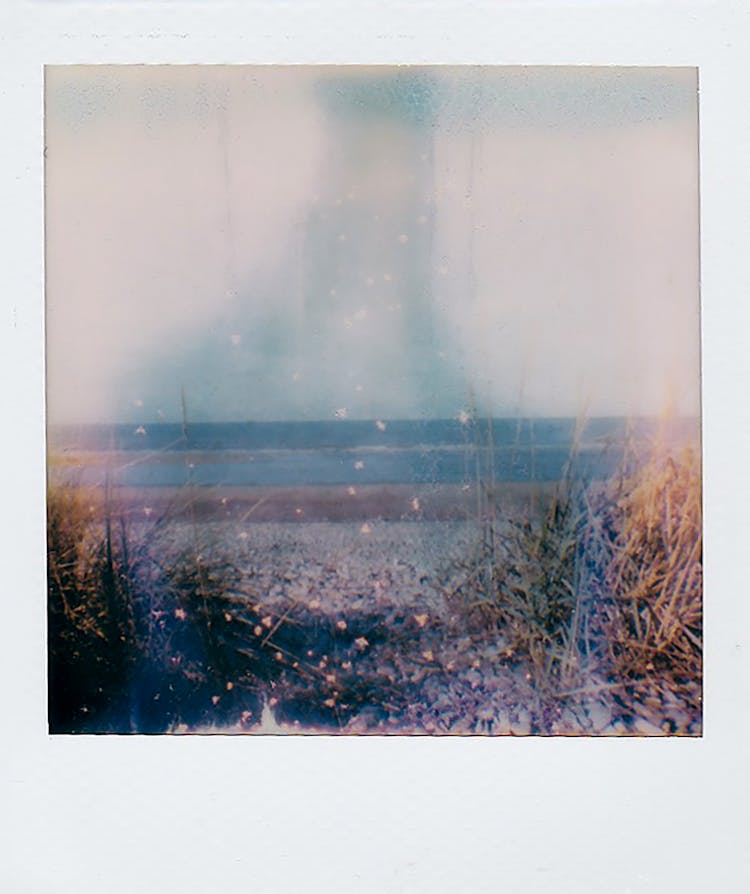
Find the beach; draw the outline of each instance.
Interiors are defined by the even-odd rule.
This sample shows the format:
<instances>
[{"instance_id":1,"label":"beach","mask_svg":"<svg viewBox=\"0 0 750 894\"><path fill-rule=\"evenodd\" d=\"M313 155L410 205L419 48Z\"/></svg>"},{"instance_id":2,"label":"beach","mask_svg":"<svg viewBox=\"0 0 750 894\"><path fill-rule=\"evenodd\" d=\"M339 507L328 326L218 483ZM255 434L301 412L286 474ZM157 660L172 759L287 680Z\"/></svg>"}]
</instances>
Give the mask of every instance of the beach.
<instances>
[{"instance_id":1,"label":"beach","mask_svg":"<svg viewBox=\"0 0 750 894\"><path fill-rule=\"evenodd\" d=\"M535 699L529 669L523 656L516 656L504 637L486 637L481 630L468 631L451 606L451 598L463 580L468 559L477 552L482 536L476 523L449 521L380 521L367 522L204 521L196 527L185 521L166 525L154 541L169 563L189 554L209 567L232 568L231 583L222 594L222 630L240 629L278 666L263 695L264 711L232 710L217 723L176 726L174 732L326 733L379 734L529 734L536 730L530 707ZM135 539L154 537L147 524L141 521L133 531ZM241 686L242 670L238 665L236 677L226 682ZM226 703L226 691L217 695Z\"/></svg>"},{"instance_id":2,"label":"beach","mask_svg":"<svg viewBox=\"0 0 750 894\"><path fill-rule=\"evenodd\" d=\"M510 631L471 621L465 610L465 583L482 554L482 528L474 521L379 520L365 521L241 521L212 519L196 523L182 519L159 527L140 519L131 530L134 541L149 540L169 566L181 561L224 570L212 580L209 602L215 601L215 632L224 644L242 642L238 654L247 648L262 656L259 674L265 681L260 688L247 676L245 660L229 659L220 685L215 687L216 719L174 723L172 732L283 734L474 735L636 735L693 734L698 729L678 699L637 706L633 713L621 709L605 679L589 675L580 695L567 699L544 699L534 662L518 647ZM259 697L249 706L237 696L243 685ZM192 620L177 608L178 629Z\"/></svg>"},{"instance_id":3,"label":"beach","mask_svg":"<svg viewBox=\"0 0 750 894\"><path fill-rule=\"evenodd\" d=\"M82 486L77 489L96 515L101 515L107 505L131 520L167 514L172 519L272 522L332 521L459 521L476 520L478 501L491 496L498 509L510 513L533 510L548 499L555 487L549 483L501 482L491 490L471 485L436 484L338 485L325 486L247 487L222 485L169 487L115 487L111 488Z\"/></svg>"},{"instance_id":4,"label":"beach","mask_svg":"<svg viewBox=\"0 0 750 894\"><path fill-rule=\"evenodd\" d=\"M135 449L141 436L126 432L133 449L107 452L70 449L50 457L50 607L60 672L52 675L51 704L59 713L51 726L59 731L456 735L699 735L701 692L691 651L700 628L699 504L695 465L658 458L652 470L627 479L586 477L581 468L561 463L571 450L558 443L550 448L565 475L527 479L541 453L528 448L512 464L493 463L486 450L459 446L428 448L408 426L412 447L322 448L323 458L307 448L218 449L211 445L260 436L235 426L205 431L206 450L182 450L157 428L149 436L169 449L150 452ZM664 604L662 630L673 624L669 639L631 619L629 602L613 602L610 580L638 588L652 562L675 584L675 600L691 595L678 617ZM676 541L673 558L648 532L655 523ZM630 564L613 577L626 530ZM329 441L339 429L319 425L311 434ZM673 495L668 519L660 515L665 487ZM653 668L669 649L665 677ZM110 674L96 690L102 667Z\"/></svg>"}]
</instances>

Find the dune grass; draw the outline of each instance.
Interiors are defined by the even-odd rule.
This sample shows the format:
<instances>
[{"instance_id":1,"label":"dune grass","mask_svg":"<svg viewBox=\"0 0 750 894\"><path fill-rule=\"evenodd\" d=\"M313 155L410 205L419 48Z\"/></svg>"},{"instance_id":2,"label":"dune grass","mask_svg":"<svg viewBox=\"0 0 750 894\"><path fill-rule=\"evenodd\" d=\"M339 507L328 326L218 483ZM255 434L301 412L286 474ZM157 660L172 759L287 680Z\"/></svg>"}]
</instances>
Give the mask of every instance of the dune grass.
<instances>
[{"instance_id":1,"label":"dune grass","mask_svg":"<svg viewBox=\"0 0 750 894\"><path fill-rule=\"evenodd\" d=\"M48 712L50 732L156 732L219 721L229 712L250 717L259 714L261 703L258 683L271 661L263 651L243 642L244 651L229 646L226 631L236 609L232 588L237 572L229 563L203 564L196 541L175 553L162 538L171 531L168 515L134 531L108 495L92 504L88 491L72 485L48 489Z\"/></svg>"},{"instance_id":2,"label":"dune grass","mask_svg":"<svg viewBox=\"0 0 750 894\"><path fill-rule=\"evenodd\" d=\"M130 675L136 659L135 648L132 582L125 531L114 531L110 518L104 523L94 520L84 492L71 488L56 488L48 493L48 645L49 719L51 731L77 731L90 725L107 724L112 716L126 717Z\"/></svg>"},{"instance_id":3,"label":"dune grass","mask_svg":"<svg viewBox=\"0 0 750 894\"><path fill-rule=\"evenodd\" d=\"M372 644L395 637L382 618L356 615L348 624L309 609L307 603L269 604L241 580L241 571L219 546L208 542L201 525L182 522L180 532L168 515L132 526L117 509L116 502L74 486L57 486L48 491L48 612L49 726L52 733L107 732L176 732L257 726L265 703L277 685L287 693L287 709L314 723L336 727L391 686L361 679L352 667L333 678L331 668L324 668L328 656L343 659L359 654L365 633Z\"/></svg>"},{"instance_id":4,"label":"dune grass","mask_svg":"<svg viewBox=\"0 0 750 894\"><path fill-rule=\"evenodd\" d=\"M598 636L603 659L612 677L639 691L651 688L674 692L685 698L693 711L700 711L702 671L702 503L699 459L695 451L686 449L675 455L657 450L640 471L608 482L607 486L592 494L589 537L598 558L595 575L597 617L593 618L589 638Z\"/></svg>"},{"instance_id":5,"label":"dune grass","mask_svg":"<svg viewBox=\"0 0 750 894\"><path fill-rule=\"evenodd\" d=\"M412 616L387 615L331 617L294 602L274 604L251 591L232 555L204 541L207 529L195 521L178 523L168 513L131 524L107 487L94 491L73 485L50 487L48 495L48 589L49 724L52 732L159 732L256 724L272 690L287 702L279 708L314 723L343 726L360 712L408 714L422 696L414 670L452 675L454 644L477 632L484 642L496 643L502 663L529 671L531 732L550 734L565 707L602 693L623 717L632 719L645 704L659 728L667 701L700 724L702 702L702 522L700 457L695 449L674 450L658 442L647 451L627 441L618 471L607 480L588 480L577 465L580 426L566 468L557 484L523 508L501 508L494 480L491 438L474 464L477 519L481 533L475 552L462 560L460 582L448 597L450 612L458 612L459 627L430 622L430 640ZM390 654L407 668L401 681L377 670ZM348 670L334 674L318 660L334 654ZM356 643L364 641L376 659L368 671Z\"/></svg>"},{"instance_id":6,"label":"dune grass","mask_svg":"<svg viewBox=\"0 0 750 894\"><path fill-rule=\"evenodd\" d=\"M658 439L647 450L626 438L619 470L607 481L589 481L576 467L579 431L564 473L544 507L532 507L522 516L502 517L490 499L483 499L483 538L477 555L466 563L467 577L457 596L466 616L483 619L485 629L509 642L512 651L529 658L533 671L538 723L550 704L564 704L569 697L607 691L616 702L621 715L631 720L643 703L659 708L669 698L699 722L702 704L702 516L700 458L696 448L670 448ZM480 476L476 487L488 490Z\"/></svg>"}]
</instances>

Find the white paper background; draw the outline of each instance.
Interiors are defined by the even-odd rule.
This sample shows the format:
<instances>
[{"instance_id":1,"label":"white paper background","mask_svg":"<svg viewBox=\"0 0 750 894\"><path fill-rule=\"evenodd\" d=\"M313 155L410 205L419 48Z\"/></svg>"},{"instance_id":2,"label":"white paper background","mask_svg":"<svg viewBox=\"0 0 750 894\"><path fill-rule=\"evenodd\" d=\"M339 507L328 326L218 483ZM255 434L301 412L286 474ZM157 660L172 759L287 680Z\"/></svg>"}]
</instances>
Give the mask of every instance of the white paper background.
<instances>
[{"instance_id":1,"label":"white paper background","mask_svg":"<svg viewBox=\"0 0 750 894\"><path fill-rule=\"evenodd\" d=\"M748 890L750 863L745 802L748 795L748 587L743 565L750 526L747 519L750 363L745 350L749 328L750 80L747 63L748 11L742 2L535 2L451 3L213 2L87 3L6 1L0 9L0 121L0 246L2 490L7 502L0 518L3 605L0 647L3 727L0 886L10 892L60 892L355 891L725 892ZM44 63L143 62L316 62L699 65L701 90L703 376L706 522L705 527L705 735L702 740L201 738L48 737L46 733L44 516L42 79Z\"/></svg>"}]
</instances>

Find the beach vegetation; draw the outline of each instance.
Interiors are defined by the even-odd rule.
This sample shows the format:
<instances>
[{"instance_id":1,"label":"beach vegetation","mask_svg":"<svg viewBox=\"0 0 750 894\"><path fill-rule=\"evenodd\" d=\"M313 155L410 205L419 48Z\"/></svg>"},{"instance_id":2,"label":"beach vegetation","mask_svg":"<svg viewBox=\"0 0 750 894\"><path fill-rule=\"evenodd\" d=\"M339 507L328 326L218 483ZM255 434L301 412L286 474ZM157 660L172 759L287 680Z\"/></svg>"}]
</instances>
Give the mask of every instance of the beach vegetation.
<instances>
[{"instance_id":1,"label":"beach vegetation","mask_svg":"<svg viewBox=\"0 0 750 894\"><path fill-rule=\"evenodd\" d=\"M639 713L645 713L658 722L640 725L669 733L699 729L702 705L702 512L700 458L695 446L668 445L660 436L648 444L636 444L632 431L624 441L619 469L605 481L587 477L579 463L580 425L563 475L542 500L530 499L527 511L508 514L494 504L491 494L480 501L483 536L474 555L463 564L464 579L451 595L454 606L490 636L500 637L514 654L527 656L533 677L532 726L539 733L559 728L566 706L580 717L594 701L606 704L607 727L617 718L620 731L639 729ZM485 479L478 474L477 489L486 493Z\"/></svg>"},{"instance_id":2,"label":"beach vegetation","mask_svg":"<svg viewBox=\"0 0 750 894\"><path fill-rule=\"evenodd\" d=\"M254 555L253 524L227 521L215 528L196 515L196 487L188 485L181 506L160 505L146 514L120 502L115 489L56 484L47 492L49 723L52 732L331 731L358 733L615 734L700 733L702 710L702 517L700 456L695 446L680 447L658 437L646 446L627 436L616 471L606 479L588 476L580 457L581 422L561 478L509 503L495 479L491 422L482 427L473 413L462 420L476 500L466 528L467 549L458 559L446 557L434 583L444 604L406 604L378 578L371 601L327 605L312 576L277 565L281 550ZM370 542L380 528L365 521L358 534ZM227 541L227 524L243 528Z\"/></svg>"}]
</instances>

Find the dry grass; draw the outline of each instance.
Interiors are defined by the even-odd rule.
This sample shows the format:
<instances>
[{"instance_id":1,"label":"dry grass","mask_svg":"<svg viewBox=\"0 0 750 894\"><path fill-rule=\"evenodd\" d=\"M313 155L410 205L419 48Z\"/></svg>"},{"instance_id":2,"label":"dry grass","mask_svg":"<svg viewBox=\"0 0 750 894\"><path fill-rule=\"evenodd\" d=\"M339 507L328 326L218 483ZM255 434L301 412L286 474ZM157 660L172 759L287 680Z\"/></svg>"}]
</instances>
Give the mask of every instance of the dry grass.
<instances>
[{"instance_id":1,"label":"dry grass","mask_svg":"<svg viewBox=\"0 0 750 894\"><path fill-rule=\"evenodd\" d=\"M557 685L565 669L569 648L569 635L576 602L576 551L580 517L576 504L565 487L561 487L539 519L530 515L520 520L512 519L497 525L492 554L488 557L492 570L492 607L514 652L530 656L537 691L543 694Z\"/></svg>"},{"instance_id":2,"label":"dry grass","mask_svg":"<svg viewBox=\"0 0 750 894\"><path fill-rule=\"evenodd\" d=\"M597 551L608 559L598 567L598 615L594 629L599 629L606 645L606 660L614 679L677 692L687 700L693 710L699 711L702 670L702 512L700 465L696 451L684 450L677 457L659 451L635 474L614 479L591 497L591 524L601 545Z\"/></svg>"},{"instance_id":3,"label":"dry grass","mask_svg":"<svg viewBox=\"0 0 750 894\"><path fill-rule=\"evenodd\" d=\"M50 489L48 503L50 723L51 731L163 731L235 722L255 724L268 688L284 693L290 709L316 723L343 722L386 701L402 708L418 696L407 680L417 654L439 656L450 632L437 629L426 647L406 622L400 635L393 619L347 616L343 631L327 615L308 612L302 604L264 605L264 594L250 592L232 558L202 542L203 528L192 519L192 537L178 536L183 550L176 552L170 515L139 523L136 537L108 493L73 486ZM491 478L485 483L477 461L477 509L484 531L475 555L465 557L463 582L449 598L510 668L518 661L528 670L535 703L528 705L534 732L551 732L565 705L578 705L595 691L615 705L619 716L635 715L639 705L652 705L656 721L667 700L699 723L701 714L702 650L702 526L700 460L696 451L654 447L647 456L628 443L618 472L606 481L590 482L576 470L576 445L558 486L523 509L497 507ZM409 674L395 683L380 674L378 663L360 673L356 639L363 636L380 658L403 659ZM318 655L337 655L353 669L331 681L332 671L319 667ZM485 465L492 469L491 443Z\"/></svg>"},{"instance_id":4,"label":"dry grass","mask_svg":"<svg viewBox=\"0 0 750 894\"><path fill-rule=\"evenodd\" d=\"M93 503L89 491L73 486L60 486L48 491L48 615L49 723L51 732L162 732L179 725L205 723L235 706L238 716L243 710L260 711L256 674L242 674L249 661L238 662L239 651L228 645L222 634L233 606L231 591L233 568L223 565L204 566L191 548L176 556L162 544L161 535L170 531L168 518L160 518L134 533L107 494Z\"/></svg>"},{"instance_id":5,"label":"dry grass","mask_svg":"<svg viewBox=\"0 0 750 894\"><path fill-rule=\"evenodd\" d=\"M531 663L540 714L549 701L563 702L567 694L592 692L594 685L609 692L626 716L637 712L638 703L662 704L664 697L677 701L692 718L700 718L702 670L702 517L700 460L696 449L673 450L657 443L646 455L628 440L618 472L605 482L589 482L576 471L576 446L553 496L545 506L522 517L501 518L494 511L485 517L485 532L479 553L467 566L466 581L457 593L466 612L509 641L512 649Z\"/></svg>"},{"instance_id":6,"label":"dry grass","mask_svg":"<svg viewBox=\"0 0 750 894\"><path fill-rule=\"evenodd\" d=\"M260 604L262 595L240 585L241 571L215 545L205 541L200 524L188 525L190 536L176 530L168 514L129 527L114 498L73 485L50 488L48 495L48 612L49 720L50 732L163 732L237 724L252 726L260 719L263 698L285 672L297 678L310 678L322 693L323 672L309 666L301 657L307 649L329 639L317 618L301 618L294 603L282 610ZM333 639L352 639L356 634L334 631Z\"/></svg>"},{"instance_id":7,"label":"dry grass","mask_svg":"<svg viewBox=\"0 0 750 894\"><path fill-rule=\"evenodd\" d=\"M48 646L50 728L54 731L75 731L94 723L108 724L110 716L127 716L128 682L135 659L135 647L132 582L128 566L130 560L124 527L114 531L110 516L103 523L93 521L85 494L70 488L55 488L48 493Z\"/></svg>"}]
</instances>

